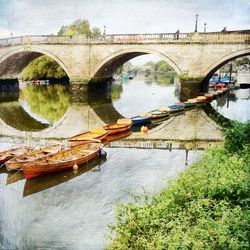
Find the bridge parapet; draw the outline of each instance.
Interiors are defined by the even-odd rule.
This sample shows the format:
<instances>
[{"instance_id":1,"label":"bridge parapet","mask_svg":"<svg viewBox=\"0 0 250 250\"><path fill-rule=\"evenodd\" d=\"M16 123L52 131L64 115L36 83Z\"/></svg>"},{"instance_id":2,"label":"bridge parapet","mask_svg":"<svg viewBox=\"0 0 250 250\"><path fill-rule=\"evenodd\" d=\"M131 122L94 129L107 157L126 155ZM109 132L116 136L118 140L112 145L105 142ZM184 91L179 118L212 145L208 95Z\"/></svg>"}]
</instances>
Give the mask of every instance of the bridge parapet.
<instances>
[{"instance_id":1,"label":"bridge parapet","mask_svg":"<svg viewBox=\"0 0 250 250\"><path fill-rule=\"evenodd\" d=\"M201 33L164 33L142 34L112 34L97 36L87 36L83 35L67 36L59 36L55 35L45 36L47 35L24 36L2 39L0 39L0 47L4 47L18 45L29 46L35 44L96 44L135 43L177 43L225 43L250 43L250 30L246 30L242 31L217 32Z\"/></svg>"}]
</instances>

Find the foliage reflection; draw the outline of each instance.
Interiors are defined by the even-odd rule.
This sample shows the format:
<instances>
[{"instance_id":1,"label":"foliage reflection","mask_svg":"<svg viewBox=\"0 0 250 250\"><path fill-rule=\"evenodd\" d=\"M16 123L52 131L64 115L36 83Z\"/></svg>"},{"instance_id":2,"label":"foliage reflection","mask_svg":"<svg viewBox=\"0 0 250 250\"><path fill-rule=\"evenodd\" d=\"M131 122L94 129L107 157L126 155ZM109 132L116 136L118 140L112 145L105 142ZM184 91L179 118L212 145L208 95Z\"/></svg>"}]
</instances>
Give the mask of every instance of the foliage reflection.
<instances>
[{"instance_id":1,"label":"foliage reflection","mask_svg":"<svg viewBox=\"0 0 250 250\"><path fill-rule=\"evenodd\" d=\"M23 89L20 96L27 102L29 106L31 111L41 116L47 120L50 124L59 119L63 116L67 109L69 105L70 99L68 88L68 86L56 84L57 85L40 86L36 86L30 85Z\"/></svg>"}]
</instances>

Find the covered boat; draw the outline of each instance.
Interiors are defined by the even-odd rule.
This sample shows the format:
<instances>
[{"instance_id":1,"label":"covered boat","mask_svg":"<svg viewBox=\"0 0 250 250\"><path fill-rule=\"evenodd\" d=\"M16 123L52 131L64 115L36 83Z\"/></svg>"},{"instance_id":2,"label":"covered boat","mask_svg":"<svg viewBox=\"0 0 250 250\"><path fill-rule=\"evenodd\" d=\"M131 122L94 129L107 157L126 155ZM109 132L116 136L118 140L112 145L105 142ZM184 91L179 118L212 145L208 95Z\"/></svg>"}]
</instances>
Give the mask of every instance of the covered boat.
<instances>
[{"instance_id":1,"label":"covered boat","mask_svg":"<svg viewBox=\"0 0 250 250\"><path fill-rule=\"evenodd\" d=\"M79 134L72 137L68 139L69 143L72 147L85 144L91 142L95 141L96 140L100 140L100 141L106 137L108 133L109 132L102 128L98 128L90 131Z\"/></svg>"},{"instance_id":2,"label":"covered boat","mask_svg":"<svg viewBox=\"0 0 250 250\"><path fill-rule=\"evenodd\" d=\"M5 163L10 159L16 156L19 156L24 154L31 150L34 147L27 146L24 146L20 147L14 148L0 152L0 163L1 165Z\"/></svg>"},{"instance_id":3,"label":"covered boat","mask_svg":"<svg viewBox=\"0 0 250 250\"><path fill-rule=\"evenodd\" d=\"M34 177L51 173L57 172L68 169L72 168L75 164L79 165L84 163L98 156L100 148L103 146L99 143L89 143L82 145L65 149L55 154L52 154L29 162L23 165L22 169L24 173L25 178L28 179L34 178Z\"/></svg>"},{"instance_id":4,"label":"covered boat","mask_svg":"<svg viewBox=\"0 0 250 250\"><path fill-rule=\"evenodd\" d=\"M53 145L39 149L33 150L24 154L20 155L21 156L16 156L9 160L5 163L7 170L10 171L14 170L21 169L23 165L24 164L28 162L42 157L51 154L56 153L61 150L62 150L63 146L61 145Z\"/></svg>"}]
</instances>

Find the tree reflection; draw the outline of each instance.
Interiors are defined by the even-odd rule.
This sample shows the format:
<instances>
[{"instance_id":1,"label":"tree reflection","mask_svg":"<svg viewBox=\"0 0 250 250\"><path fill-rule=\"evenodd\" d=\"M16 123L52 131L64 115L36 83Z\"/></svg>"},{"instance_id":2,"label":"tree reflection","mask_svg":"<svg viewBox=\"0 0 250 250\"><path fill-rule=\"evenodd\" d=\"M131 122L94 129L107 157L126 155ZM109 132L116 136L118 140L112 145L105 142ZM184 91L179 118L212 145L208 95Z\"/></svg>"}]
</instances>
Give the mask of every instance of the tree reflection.
<instances>
[{"instance_id":1,"label":"tree reflection","mask_svg":"<svg viewBox=\"0 0 250 250\"><path fill-rule=\"evenodd\" d=\"M62 117L66 111L69 105L70 98L68 88L68 86L56 84L57 85L40 86L36 86L30 85L23 89L21 93L21 97L27 102L32 112L36 113L46 119L50 124Z\"/></svg>"},{"instance_id":2,"label":"tree reflection","mask_svg":"<svg viewBox=\"0 0 250 250\"><path fill-rule=\"evenodd\" d=\"M123 87L122 82L116 82L112 84L112 91L111 93L112 101L116 101L119 100L123 91Z\"/></svg>"},{"instance_id":3,"label":"tree reflection","mask_svg":"<svg viewBox=\"0 0 250 250\"><path fill-rule=\"evenodd\" d=\"M174 73L168 72L164 74L157 74L155 78L155 82L160 85L165 85L169 84L174 83L174 78L176 74Z\"/></svg>"}]
</instances>

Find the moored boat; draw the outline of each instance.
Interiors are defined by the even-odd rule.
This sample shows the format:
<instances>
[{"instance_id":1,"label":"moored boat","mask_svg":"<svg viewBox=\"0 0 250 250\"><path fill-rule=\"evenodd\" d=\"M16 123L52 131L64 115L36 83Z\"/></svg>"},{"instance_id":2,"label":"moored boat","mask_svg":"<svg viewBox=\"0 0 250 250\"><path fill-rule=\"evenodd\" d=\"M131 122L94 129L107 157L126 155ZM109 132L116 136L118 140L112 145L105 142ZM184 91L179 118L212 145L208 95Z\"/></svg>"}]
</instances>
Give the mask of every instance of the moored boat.
<instances>
[{"instance_id":1,"label":"moored boat","mask_svg":"<svg viewBox=\"0 0 250 250\"><path fill-rule=\"evenodd\" d=\"M20 147L14 148L0 152L0 165L5 164L7 161L16 156L19 156L24 154L31 150L34 147L27 146L24 146Z\"/></svg>"},{"instance_id":2,"label":"moored boat","mask_svg":"<svg viewBox=\"0 0 250 250\"><path fill-rule=\"evenodd\" d=\"M57 153L46 156L27 163L23 165L22 169L24 173L25 179L30 179L38 176L56 172L72 168L75 164L79 165L84 163L98 156L100 149L102 145L101 143L90 143L82 145L65 149Z\"/></svg>"},{"instance_id":3,"label":"moored boat","mask_svg":"<svg viewBox=\"0 0 250 250\"><path fill-rule=\"evenodd\" d=\"M212 100L214 96L214 94L212 93L205 93L205 95L203 96L205 96L207 100Z\"/></svg>"},{"instance_id":4,"label":"moored boat","mask_svg":"<svg viewBox=\"0 0 250 250\"><path fill-rule=\"evenodd\" d=\"M135 125L145 124L150 122L151 116L136 116L131 118L132 120L132 124Z\"/></svg>"},{"instance_id":5,"label":"moored boat","mask_svg":"<svg viewBox=\"0 0 250 250\"><path fill-rule=\"evenodd\" d=\"M110 142L122 139L127 137L131 135L132 133L132 131L131 130L127 130L127 131L115 134L108 134L104 141L102 143L105 145L109 144Z\"/></svg>"},{"instance_id":6,"label":"moored boat","mask_svg":"<svg viewBox=\"0 0 250 250\"><path fill-rule=\"evenodd\" d=\"M108 135L119 133L126 131L130 129L132 125L132 120L130 119L129 118L130 122L124 123L125 124L119 122L119 120L116 122L118 123L108 124L103 127L107 132L108 130Z\"/></svg>"},{"instance_id":7,"label":"moored boat","mask_svg":"<svg viewBox=\"0 0 250 250\"><path fill-rule=\"evenodd\" d=\"M199 96L196 98L197 102L198 103L203 103L208 99L204 96Z\"/></svg>"},{"instance_id":8,"label":"moored boat","mask_svg":"<svg viewBox=\"0 0 250 250\"><path fill-rule=\"evenodd\" d=\"M106 137L108 133L109 132L102 128L98 128L90 131L79 134L72 137L68 139L68 141L71 146L72 147L85 144L91 142L92 140L92 142L96 140L100 140L100 141Z\"/></svg>"},{"instance_id":9,"label":"moored boat","mask_svg":"<svg viewBox=\"0 0 250 250\"><path fill-rule=\"evenodd\" d=\"M196 98L192 99L188 99L188 100L184 102L185 106L185 108L194 107L196 106L196 101L197 103Z\"/></svg>"},{"instance_id":10,"label":"moored boat","mask_svg":"<svg viewBox=\"0 0 250 250\"><path fill-rule=\"evenodd\" d=\"M185 103L185 107L196 106L197 102L197 99L196 98L193 98L189 99L185 102L183 103Z\"/></svg>"},{"instance_id":11,"label":"moored boat","mask_svg":"<svg viewBox=\"0 0 250 250\"><path fill-rule=\"evenodd\" d=\"M237 75L237 84L241 86L243 88L250 88L250 65L248 64L244 64L246 65L242 65L240 69L238 70Z\"/></svg>"},{"instance_id":12,"label":"moored boat","mask_svg":"<svg viewBox=\"0 0 250 250\"><path fill-rule=\"evenodd\" d=\"M16 156L9 160L5 163L7 170L10 171L14 170L21 169L23 165L24 164L28 162L39 158L50 154L56 153L61 150L62 150L62 145L53 145L39 149L33 150L24 154L20 155L21 156Z\"/></svg>"},{"instance_id":13,"label":"moored boat","mask_svg":"<svg viewBox=\"0 0 250 250\"><path fill-rule=\"evenodd\" d=\"M162 108L158 108L160 109L153 110L148 113L151 115L151 119L155 119L162 118L169 116L170 109L168 108L164 108L164 109Z\"/></svg>"},{"instance_id":14,"label":"moored boat","mask_svg":"<svg viewBox=\"0 0 250 250\"><path fill-rule=\"evenodd\" d=\"M170 113L184 110L185 105L171 105L167 107L170 108Z\"/></svg>"},{"instance_id":15,"label":"moored boat","mask_svg":"<svg viewBox=\"0 0 250 250\"><path fill-rule=\"evenodd\" d=\"M225 92L221 89L220 89L216 90L216 91L218 95L221 95Z\"/></svg>"}]
</instances>

